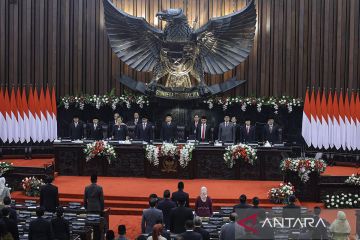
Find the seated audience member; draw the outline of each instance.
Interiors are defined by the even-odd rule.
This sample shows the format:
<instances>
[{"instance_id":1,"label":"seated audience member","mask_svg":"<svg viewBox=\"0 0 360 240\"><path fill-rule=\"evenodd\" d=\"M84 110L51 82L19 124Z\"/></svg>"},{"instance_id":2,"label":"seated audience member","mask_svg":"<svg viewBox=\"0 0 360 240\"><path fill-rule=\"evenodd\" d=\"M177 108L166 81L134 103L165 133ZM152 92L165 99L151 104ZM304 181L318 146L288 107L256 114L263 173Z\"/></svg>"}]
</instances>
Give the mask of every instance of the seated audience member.
<instances>
[{"instance_id":1,"label":"seated audience member","mask_svg":"<svg viewBox=\"0 0 360 240\"><path fill-rule=\"evenodd\" d=\"M51 220L51 222L54 238L58 240L70 240L70 225L68 221L63 217L64 211L65 210L61 207L58 207L56 211L56 216L55 218Z\"/></svg>"},{"instance_id":2,"label":"seated audience member","mask_svg":"<svg viewBox=\"0 0 360 240\"><path fill-rule=\"evenodd\" d=\"M141 227L142 231L142 233L148 233L152 232L153 228L157 221L163 221L163 215L162 211L156 208L155 209L157 202L157 198L151 198L149 201L149 208L143 210Z\"/></svg>"},{"instance_id":3,"label":"seated audience member","mask_svg":"<svg viewBox=\"0 0 360 240\"><path fill-rule=\"evenodd\" d=\"M331 224L329 230L332 236L332 239L337 240L347 240L351 232L351 228L349 223L346 217L346 214L342 211L338 211L337 216L337 217Z\"/></svg>"},{"instance_id":4,"label":"seated audience member","mask_svg":"<svg viewBox=\"0 0 360 240\"><path fill-rule=\"evenodd\" d=\"M186 230L184 226L185 226L185 222L188 220L193 220L194 216L193 215L192 209L185 207L185 200L184 198L180 198L179 200L178 198L178 207L174 208L170 211L170 218L169 216L170 224L170 231L173 233L178 234L182 233Z\"/></svg>"},{"instance_id":5,"label":"seated audience member","mask_svg":"<svg viewBox=\"0 0 360 240\"><path fill-rule=\"evenodd\" d=\"M238 204L233 207L235 212L236 209L248 208L251 208L251 205L247 204L247 198L245 194L242 194L239 199L240 200L240 204Z\"/></svg>"},{"instance_id":6,"label":"seated audience member","mask_svg":"<svg viewBox=\"0 0 360 240\"><path fill-rule=\"evenodd\" d=\"M88 129L89 127L89 137L90 139L99 140L103 139L103 132L101 124L99 122L99 118L95 117L94 117L92 121L92 124L89 124Z\"/></svg>"},{"instance_id":7,"label":"seated audience member","mask_svg":"<svg viewBox=\"0 0 360 240\"><path fill-rule=\"evenodd\" d=\"M262 211L257 214L257 222L255 226L254 225L254 229L256 229L256 234L253 234L253 238L251 239L274 239L274 229L271 225L267 224L264 224L264 223L266 219L266 215L265 211Z\"/></svg>"},{"instance_id":8,"label":"seated audience member","mask_svg":"<svg viewBox=\"0 0 360 240\"><path fill-rule=\"evenodd\" d=\"M234 212L230 214L230 222L223 225L221 228L219 236L219 240L224 240L237 239L245 236L245 231L244 227L241 226L235 222L238 216ZM236 236L237 238L234 237Z\"/></svg>"},{"instance_id":9,"label":"seated audience member","mask_svg":"<svg viewBox=\"0 0 360 240\"><path fill-rule=\"evenodd\" d=\"M0 177L0 205L4 205L4 198L7 197L11 198L10 191L10 190L6 185L6 181L4 177Z\"/></svg>"},{"instance_id":10,"label":"seated audience member","mask_svg":"<svg viewBox=\"0 0 360 240\"><path fill-rule=\"evenodd\" d=\"M240 129L240 141L244 143L248 143L255 142L256 140L255 130L255 126L251 126L251 122L250 119L247 118L245 121L245 123Z\"/></svg>"},{"instance_id":11,"label":"seated audience member","mask_svg":"<svg viewBox=\"0 0 360 240\"><path fill-rule=\"evenodd\" d=\"M295 195L290 195L288 199L289 202L290 203L283 207L283 217L286 218L300 218L301 214L301 208L294 203L296 203L296 199Z\"/></svg>"},{"instance_id":12,"label":"seated audience member","mask_svg":"<svg viewBox=\"0 0 360 240\"><path fill-rule=\"evenodd\" d=\"M104 209L104 197L103 190L101 186L97 185L97 176L98 175L94 174L91 177L91 184L89 185L85 188L84 199L84 206L87 211L88 212L102 214L102 213Z\"/></svg>"},{"instance_id":13,"label":"seated audience member","mask_svg":"<svg viewBox=\"0 0 360 240\"><path fill-rule=\"evenodd\" d=\"M162 235L165 239L166 237L166 240L171 240L171 237L170 232L169 232L165 229L162 221L157 221L156 224L161 224L163 227L161 234L161 237ZM148 236L148 237L151 236L152 236L152 234L151 232Z\"/></svg>"},{"instance_id":14,"label":"seated audience member","mask_svg":"<svg viewBox=\"0 0 360 240\"><path fill-rule=\"evenodd\" d=\"M147 240L167 240L166 238L161 235L161 234L163 231L163 225L161 224L155 224L153 227L152 231L152 235L147 238Z\"/></svg>"},{"instance_id":15,"label":"seated audience member","mask_svg":"<svg viewBox=\"0 0 360 240\"><path fill-rule=\"evenodd\" d=\"M263 140L273 144L279 142L279 129L278 125L275 124L274 119L273 117L269 117L266 125L264 126L263 131Z\"/></svg>"},{"instance_id":16,"label":"seated audience member","mask_svg":"<svg viewBox=\"0 0 360 240\"><path fill-rule=\"evenodd\" d=\"M197 136L197 140L201 142L208 142L212 139L209 138L211 137L211 128L209 124L208 125L206 116L202 116L201 119L201 123L199 127L198 128Z\"/></svg>"},{"instance_id":17,"label":"seated audience member","mask_svg":"<svg viewBox=\"0 0 360 240\"><path fill-rule=\"evenodd\" d=\"M118 232L119 236L117 240L128 240L126 236L126 226L124 225L119 225L118 228Z\"/></svg>"},{"instance_id":18,"label":"seated audience member","mask_svg":"<svg viewBox=\"0 0 360 240\"><path fill-rule=\"evenodd\" d=\"M119 116L116 121L116 125L114 126L112 134L112 138L115 140L123 141L127 139L128 133L127 126L122 122L122 118L123 117Z\"/></svg>"},{"instance_id":19,"label":"seated audience member","mask_svg":"<svg viewBox=\"0 0 360 240\"><path fill-rule=\"evenodd\" d=\"M194 221L190 220L187 220L185 224L186 231L180 234L181 237L186 240L203 240L202 235L199 233L194 231Z\"/></svg>"},{"instance_id":20,"label":"seated audience member","mask_svg":"<svg viewBox=\"0 0 360 240\"><path fill-rule=\"evenodd\" d=\"M110 230L107 230L106 234L106 238L104 239L109 240L115 240L115 235L114 231Z\"/></svg>"},{"instance_id":21,"label":"seated audience member","mask_svg":"<svg viewBox=\"0 0 360 240\"><path fill-rule=\"evenodd\" d=\"M55 212L57 207L59 206L59 202L58 187L57 187L52 184L53 178L52 176L47 176L45 179L45 185L42 186L40 190L40 206L44 208L45 210L46 211L51 212Z\"/></svg>"},{"instance_id":22,"label":"seated audience member","mask_svg":"<svg viewBox=\"0 0 360 240\"><path fill-rule=\"evenodd\" d=\"M312 239L329 239L327 228L330 224L324 219L322 219L326 226L322 225L324 224L319 224L315 227L312 228ZM320 218L321 208L319 207L314 207L314 217L313 215L314 223L316 224L318 223Z\"/></svg>"},{"instance_id":23,"label":"seated audience member","mask_svg":"<svg viewBox=\"0 0 360 240\"><path fill-rule=\"evenodd\" d=\"M135 135L137 140L146 141L144 142L149 142L154 139L153 138L152 134L153 135L152 125L149 121L148 123L148 117L144 116L142 118L142 122L137 124L135 128Z\"/></svg>"},{"instance_id":24,"label":"seated audience member","mask_svg":"<svg viewBox=\"0 0 360 240\"><path fill-rule=\"evenodd\" d=\"M84 127L84 126L83 122L79 120L79 117L75 115L73 118L73 120L69 127L69 136L71 140L76 140L83 139Z\"/></svg>"},{"instance_id":25,"label":"seated audience member","mask_svg":"<svg viewBox=\"0 0 360 240\"><path fill-rule=\"evenodd\" d=\"M52 229L51 223L43 218L44 212L44 208L41 207L36 209L36 211L37 219L31 221L29 225L29 240L52 240L54 239Z\"/></svg>"},{"instance_id":26,"label":"seated audience member","mask_svg":"<svg viewBox=\"0 0 360 240\"><path fill-rule=\"evenodd\" d=\"M185 199L186 203L185 201L185 207L189 207L189 194L185 192L184 191L184 184L182 181L178 183L178 191L172 193L172 198L171 196L172 202L173 200L176 204L177 203L179 199Z\"/></svg>"},{"instance_id":27,"label":"seated audience member","mask_svg":"<svg viewBox=\"0 0 360 240\"><path fill-rule=\"evenodd\" d=\"M176 207L176 203L171 200L170 197L170 192L169 190L165 190L163 196L165 198L158 203L157 208L162 211L163 215L164 222L166 230L167 229L169 229L169 217L171 209L172 209Z\"/></svg>"},{"instance_id":28,"label":"seated audience member","mask_svg":"<svg viewBox=\"0 0 360 240\"><path fill-rule=\"evenodd\" d=\"M15 220L13 221L17 222L17 213L15 209L13 209L11 205L11 201L10 197L6 196L3 201L4 207L4 208L8 208L9 210L9 218Z\"/></svg>"},{"instance_id":29,"label":"seated audience member","mask_svg":"<svg viewBox=\"0 0 360 240\"><path fill-rule=\"evenodd\" d=\"M207 189L206 187L202 187L200 192L200 196L196 199L195 206L195 213L197 216L204 217L210 217L213 215L212 202L211 198L207 195Z\"/></svg>"},{"instance_id":30,"label":"seated audience member","mask_svg":"<svg viewBox=\"0 0 360 240\"><path fill-rule=\"evenodd\" d=\"M14 240L14 239L11 234L7 229L6 225L4 221L0 219L0 239L3 240Z\"/></svg>"},{"instance_id":31,"label":"seated audience member","mask_svg":"<svg viewBox=\"0 0 360 240\"><path fill-rule=\"evenodd\" d=\"M202 221L200 217L198 216L197 215L194 219L194 232L195 232L199 233L202 237L203 240L210 240L210 236L209 232L202 228Z\"/></svg>"},{"instance_id":32,"label":"seated audience member","mask_svg":"<svg viewBox=\"0 0 360 240\"><path fill-rule=\"evenodd\" d=\"M10 214L9 208L3 208L1 212L2 212L2 219L4 222L8 231L10 232L14 240L19 240L19 234L17 222L16 222L12 219L9 218L9 214Z\"/></svg>"}]
</instances>

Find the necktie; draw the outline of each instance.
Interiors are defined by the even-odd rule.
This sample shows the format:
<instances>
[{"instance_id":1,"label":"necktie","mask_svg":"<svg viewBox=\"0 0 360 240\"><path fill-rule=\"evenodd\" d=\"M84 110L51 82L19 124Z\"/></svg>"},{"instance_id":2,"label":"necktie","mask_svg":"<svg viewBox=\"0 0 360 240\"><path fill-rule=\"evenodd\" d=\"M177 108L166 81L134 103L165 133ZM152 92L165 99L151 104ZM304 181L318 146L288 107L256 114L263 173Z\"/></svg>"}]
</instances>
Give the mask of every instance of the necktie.
<instances>
[{"instance_id":1,"label":"necktie","mask_svg":"<svg viewBox=\"0 0 360 240\"><path fill-rule=\"evenodd\" d=\"M228 123L226 122L225 122L225 126L226 128Z\"/></svg>"},{"instance_id":2,"label":"necktie","mask_svg":"<svg viewBox=\"0 0 360 240\"><path fill-rule=\"evenodd\" d=\"M205 124L203 124L202 127L202 132L201 137L203 141L205 138Z\"/></svg>"},{"instance_id":3,"label":"necktie","mask_svg":"<svg viewBox=\"0 0 360 240\"><path fill-rule=\"evenodd\" d=\"M145 122L143 125L143 130L145 130L146 126Z\"/></svg>"},{"instance_id":4,"label":"necktie","mask_svg":"<svg viewBox=\"0 0 360 240\"><path fill-rule=\"evenodd\" d=\"M249 126L247 126L247 134L249 134Z\"/></svg>"},{"instance_id":5,"label":"necktie","mask_svg":"<svg viewBox=\"0 0 360 240\"><path fill-rule=\"evenodd\" d=\"M78 123L75 123L75 129L77 127Z\"/></svg>"},{"instance_id":6,"label":"necktie","mask_svg":"<svg viewBox=\"0 0 360 240\"><path fill-rule=\"evenodd\" d=\"M96 130L97 124L94 124L94 130Z\"/></svg>"},{"instance_id":7,"label":"necktie","mask_svg":"<svg viewBox=\"0 0 360 240\"><path fill-rule=\"evenodd\" d=\"M270 124L269 129L270 133L272 133L272 130L273 126L271 125Z\"/></svg>"}]
</instances>

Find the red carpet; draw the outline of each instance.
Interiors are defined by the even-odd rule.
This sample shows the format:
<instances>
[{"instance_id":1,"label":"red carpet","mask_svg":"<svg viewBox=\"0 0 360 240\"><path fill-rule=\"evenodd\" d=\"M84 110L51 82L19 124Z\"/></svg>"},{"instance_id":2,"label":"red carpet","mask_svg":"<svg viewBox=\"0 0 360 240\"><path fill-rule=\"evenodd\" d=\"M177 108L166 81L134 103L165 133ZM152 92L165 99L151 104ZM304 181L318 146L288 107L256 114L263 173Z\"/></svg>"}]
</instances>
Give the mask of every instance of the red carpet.
<instances>
[{"instance_id":1,"label":"red carpet","mask_svg":"<svg viewBox=\"0 0 360 240\"><path fill-rule=\"evenodd\" d=\"M44 166L48 166L54 164L54 159L52 158L48 159L10 159L0 160L3 162L14 163L12 164L16 167L30 167L43 168Z\"/></svg>"},{"instance_id":2,"label":"red carpet","mask_svg":"<svg viewBox=\"0 0 360 240\"><path fill-rule=\"evenodd\" d=\"M360 168L353 167L335 166L330 166L328 167L327 167L325 172L321 175L338 176L349 176L353 174L360 173Z\"/></svg>"}]
</instances>

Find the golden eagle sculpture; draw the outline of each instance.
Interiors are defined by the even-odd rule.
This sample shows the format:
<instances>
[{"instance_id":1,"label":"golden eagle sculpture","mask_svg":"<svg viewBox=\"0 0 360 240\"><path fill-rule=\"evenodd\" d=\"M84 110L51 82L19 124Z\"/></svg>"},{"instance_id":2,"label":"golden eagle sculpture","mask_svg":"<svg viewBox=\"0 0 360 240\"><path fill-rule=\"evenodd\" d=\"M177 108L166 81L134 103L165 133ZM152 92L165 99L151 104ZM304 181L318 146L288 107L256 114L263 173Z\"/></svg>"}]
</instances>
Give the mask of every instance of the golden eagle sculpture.
<instances>
[{"instance_id":1,"label":"golden eagle sculpture","mask_svg":"<svg viewBox=\"0 0 360 240\"><path fill-rule=\"evenodd\" d=\"M115 7L111 0L103 0L106 27L111 47L115 53L122 61L135 70L143 72L153 72L152 81L146 87L145 92L156 95L159 78L166 77L166 84L161 86L170 92L191 90L200 96L211 94L211 89L204 83L204 73L213 74L222 74L234 68L247 58L252 48L255 33L256 17L256 12L254 0L241 10L228 15L211 19L204 25L196 30L189 26L188 20L182 9L168 9L155 14L162 21L166 21L166 25L163 31L150 25L144 18L132 16ZM191 82L190 74L196 81L195 87Z\"/></svg>"}]
</instances>

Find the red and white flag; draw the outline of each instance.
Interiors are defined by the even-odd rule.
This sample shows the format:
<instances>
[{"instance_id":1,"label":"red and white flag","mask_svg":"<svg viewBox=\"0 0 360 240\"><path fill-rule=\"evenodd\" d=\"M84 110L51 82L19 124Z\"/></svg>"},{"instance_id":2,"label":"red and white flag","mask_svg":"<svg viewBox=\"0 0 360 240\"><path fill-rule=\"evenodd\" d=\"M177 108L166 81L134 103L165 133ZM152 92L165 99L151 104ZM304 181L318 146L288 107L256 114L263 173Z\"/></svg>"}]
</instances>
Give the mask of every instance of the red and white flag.
<instances>
[{"instance_id":1,"label":"red and white flag","mask_svg":"<svg viewBox=\"0 0 360 240\"><path fill-rule=\"evenodd\" d=\"M53 133L53 129L52 131L53 125L52 108L50 92L48 86L46 88L45 98L46 112L47 126L48 134L48 138L51 142L52 141L54 140Z\"/></svg>"},{"instance_id":2,"label":"red and white flag","mask_svg":"<svg viewBox=\"0 0 360 240\"><path fill-rule=\"evenodd\" d=\"M31 133L30 135L33 142L37 142L38 140L38 133L37 128L38 130L37 123L38 125L37 118L36 109L35 105L34 90L30 88L28 100L29 112L29 122Z\"/></svg>"},{"instance_id":3,"label":"red and white flag","mask_svg":"<svg viewBox=\"0 0 360 240\"><path fill-rule=\"evenodd\" d=\"M341 145L343 150L346 150L346 133L345 116L345 111L344 100L342 90L341 91L339 97L339 117L340 133L340 137Z\"/></svg>"},{"instance_id":4,"label":"red and white flag","mask_svg":"<svg viewBox=\"0 0 360 240\"><path fill-rule=\"evenodd\" d=\"M4 94L2 88L0 87L0 123L0 138L2 142L6 142L7 140L7 132L8 130L6 120L6 112L5 103Z\"/></svg>"},{"instance_id":5,"label":"red and white flag","mask_svg":"<svg viewBox=\"0 0 360 240\"><path fill-rule=\"evenodd\" d=\"M42 135L41 141L45 142L49 140L48 128L48 124L46 116L47 116L46 103L45 96L43 88L41 88L40 93L40 115Z\"/></svg>"},{"instance_id":6,"label":"red and white flag","mask_svg":"<svg viewBox=\"0 0 360 240\"><path fill-rule=\"evenodd\" d=\"M324 90L322 95L321 106L321 116L322 116L321 121L322 125L321 123L320 135L322 136L322 145L324 149L328 149L329 147L329 142L328 125L328 121L327 104L325 90Z\"/></svg>"},{"instance_id":7,"label":"red and white flag","mask_svg":"<svg viewBox=\"0 0 360 240\"><path fill-rule=\"evenodd\" d=\"M334 147L333 130L334 126L333 115L333 105L332 94L330 90L329 92L327 106L328 122L327 120L328 125L329 147L332 148Z\"/></svg>"},{"instance_id":8,"label":"red and white flag","mask_svg":"<svg viewBox=\"0 0 360 240\"><path fill-rule=\"evenodd\" d=\"M314 148L317 148L318 146L318 141L317 126L317 122L316 105L315 92L314 88L313 88L310 100L311 118L311 143Z\"/></svg>"},{"instance_id":9,"label":"red and white flag","mask_svg":"<svg viewBox=\"0 0 360 240\"><path fill-rule=\"evenodd\" d=\"M323 144L323 138L321 130L322 130L322 114L321 103L320 88L317 93L316 100L316 116L317 116L316 120L317 138L317 146L318 148L322 148Z\"/></svg>"},{"instance_id":10,"label":"red and white flag","mask_svg":"<svg viewBox=\"0 0 360 240\"><path fill-rule=\"evenodd\" d=\"M42 127L40 105L39 96L36 86L34 89L34 97L33 95L35 110L35 115L34 115L36 123L36 134L37 140L35 141L41 142L42 140Z\"/></svg>"},{"instance_id":11,"label":"red and white flag","mask_svg":"<svg viewBox=\"0 0 360 240\"><path fill-rule=\"evenodd\" d=\"M17 114L18 123L17 127L19 132L19 139L20 143L24 143L25 141L25 134L24 119L24 115L22 106L22 102L20 89L19 87L17 88L16 99L17 106L18 112L18 116Z\"/></svg>"},{"instance_id":12,"label":"red and white flag","mask_svg":"<svg viewBox=\"0 0 360 240\"><path fill-rule=\"evenodd\" d=\"M52 110L53 126L52 130L53 130L52 134L53 138L53 140L57 139L57 111L56 96L55 89L53 86L52 91L52 100L51 98Z\"/></svg>"},{"instance_id":13,"label":"red and white flag","mask_svg":"<svg viewBox=\"0 0 360 240\"><path fill-rule=\"evenodd\" d=\"M340 149L342 145L341 134L341 128L340 121L341 119L339 111L339 104L337 92L335 91L334 95L333 106L333 142L336 149Z\"/></svg>"},{"instance_id":14,"label":"red and white flag","mask_svg":"<svg viewBox=\"0 0 360 240\"><path fill-rule=\"evenodd\" d=\"M26 142L28 143L30 142L31 132L29 116L29 112L25 88L23 88L22 91L22 98L21 96L22 102L23 117L24 121L24 137Z\"/></svg>"},{"instance_id":15,"label":"red and white flag","mask_svg":"<svg viewBox=\"0 0 360 240\"><path fill-rule=\"evenodd\" d=\"M10 99L8 91L8 90L6 87L4 94L4 100L5 112L5 116L7 128L7 138L9 143L11 143L13 140L13 131L11 130L12 124L11 112Z\"/></svg>"},{"instance_id":16,"label":"red and white flag","mask_svg":"<svg viewBox=\"0 0 360 240\"><path fill-rule=\"evenodd\" d=\"M350 141L351 145L351 149L354 150L357 148L356 140L357 134L356 117L356 107L355 92L352 92L350 102L350 124L351 132L350 137L351 137Z\"/></svg>"},{"instance_id":17,"label":"red and white flag","mask_svg":"<svg viewBox=\"0 0 360 240\"><path fill-rule=\"evenodd\" d=\"M357 150L360 150L360 99L359 92L357 93L356 104L356 144Z\"/></svg>"},{"instance_id":18,"label":"red and white flag","mask_svg":"<svg viewBox=\"0 0 360 240\"><path fill-rule=\"evenodd\" d=\"M18 111L16 101L16 99L14 87L13 87L11 91L10 108L11 119L11 123L10 128L9 128L12 133L12 142L16 143L19 141L19 137L18 118Z\"/></svg>"},{"instance_id":19,"label":"red and white flag","mask_svg":"<svg viewBox=\"0 0 360 240\"><path fill-rule=\"evenodd\" d=\"M308 146L311 146L311 107L310 105L309 92L307 88L304 103L303 115L302 122L302 135L305 141Z\"/></svg>"},{"instance_id":20,"label":"red and white flag","mask_svg":"<svg viewBox=\"0 0 360 240\"><path fill-rule=\"evenodd\" d=\"M352 138L352 132L351 124L350 107L349 100L348 91L346 91L345 96L344 104L345 114L345 126L346 132L345 145L348 150L351 150L352 148L352 142L351 144Z\"/></svg>"}]
</instances>

